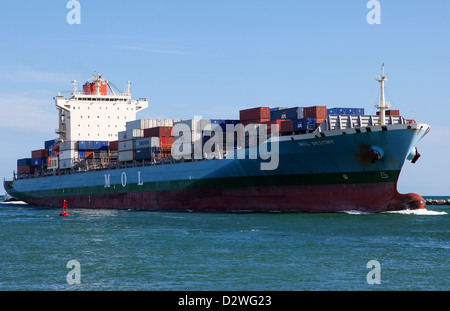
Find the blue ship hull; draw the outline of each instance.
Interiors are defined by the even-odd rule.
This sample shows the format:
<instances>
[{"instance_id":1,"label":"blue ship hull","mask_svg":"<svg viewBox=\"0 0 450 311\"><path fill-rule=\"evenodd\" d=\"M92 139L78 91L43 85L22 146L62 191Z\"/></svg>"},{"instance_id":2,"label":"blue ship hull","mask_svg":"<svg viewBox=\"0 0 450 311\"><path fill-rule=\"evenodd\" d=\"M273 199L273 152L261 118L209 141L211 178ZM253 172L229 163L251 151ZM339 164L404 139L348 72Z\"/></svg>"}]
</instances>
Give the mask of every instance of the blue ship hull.
<instances>
[{"instance_id":1,"label":"blue ship hull","mask_svg":"<svg viewBox=\"0 0 450 311\"><path fill-rule=\"evenodd\" d=\"M426 202L416 194L400 195L397 191L397 180L406 159L429 129L428 125L420 123L368 127L357 129L353 128L316 133L279 137L278 166L272 170L261 170L261 164L274 160L248 159L249 149L236 150L225 159L190 161L160 165L141 166L139 161L131 167L121 167L105 170L82 172L73 172L69 174L23 179L5 182L5 189L11 195L32 205L60 207L65 199L69 203L68 207L159 210L245 211L271 211L332 212L351 210L374 212L412 208L423 208ZM383 153L382 158L374 158L373 149L379 148ZM243 154L247 155L245 159L241 159Z\"/></svg>"}]
</instances>

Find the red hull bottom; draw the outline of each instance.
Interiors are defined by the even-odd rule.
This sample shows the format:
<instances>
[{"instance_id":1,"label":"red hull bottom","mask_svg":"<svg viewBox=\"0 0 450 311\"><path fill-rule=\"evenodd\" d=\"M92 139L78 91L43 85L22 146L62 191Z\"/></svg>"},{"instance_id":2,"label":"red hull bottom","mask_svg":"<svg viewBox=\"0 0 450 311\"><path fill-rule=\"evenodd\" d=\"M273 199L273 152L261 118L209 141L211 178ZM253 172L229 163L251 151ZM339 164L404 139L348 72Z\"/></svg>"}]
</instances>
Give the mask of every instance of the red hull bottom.
<instances>
[{"instance_id":1,"label":"red hull bottom","mask_svg":"<svg viewBox=\"0 0 450 311\"><path fill-rule=\"evenodd\" d=\"M335 212L355 210L365 212L374 213L388 211L425 208L425 200L417 194L410 194L402 195L397 192L396 183L385 183L381 184L361 184L267 187L227 188L211 189L191 189L145 192L98 194L36 198L26 200L30 205L61 207L64 199L68 201L69 208L122 209L156 210L205 211L270 212Z\"/></svg>"}]
</instances>

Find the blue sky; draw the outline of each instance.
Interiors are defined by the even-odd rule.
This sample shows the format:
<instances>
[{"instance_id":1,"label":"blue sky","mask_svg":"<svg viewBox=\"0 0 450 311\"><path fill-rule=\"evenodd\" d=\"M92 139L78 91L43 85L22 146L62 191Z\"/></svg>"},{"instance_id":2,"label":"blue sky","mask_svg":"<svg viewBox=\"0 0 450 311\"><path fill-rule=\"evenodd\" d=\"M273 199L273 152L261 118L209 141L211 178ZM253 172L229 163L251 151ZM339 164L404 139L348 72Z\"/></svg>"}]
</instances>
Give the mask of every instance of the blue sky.
<instances>
[{"instance_id":1,"label":"blue sky","mask_svg":"<svg viewBox=\"0 0 450 311\"><path fill-rule=\"evenodd\" d=\"M424 195L450 195L450 162L446 159L450 152L450 94L450 39L450 2L446 0L418 1L381 1L381 25L369 25L365 19L369 11L366 0L324 1L279 0L240 0L188 0L119 1L81 0L81 25L69 25L65 19L69 11L66 0L2 1L0 53L0 176L10 178L15 167L17 158L29 157L31 150L43 148L43 141L54 138L57 125L57 113L52 98L60 91L71 91L71 80L77 79L80 85L97 70L122 90L126 89L127 81L131 80L133 97L147 97L150 102L149 108L137 116L141 118L166 118L187 119L197 115L209 118L238 118L239 109L260 106L302 106L325 105L329 107L364 107L367 113L374 113L378 94L378 84L375 79L383 62L389 79L386 86L388 98L394 109L399 109L404 116L429 124L433 130L417 145L422 156L416 164L406 163L399 181L399 192L414 192Z\"/></svg>"}]
</instances>

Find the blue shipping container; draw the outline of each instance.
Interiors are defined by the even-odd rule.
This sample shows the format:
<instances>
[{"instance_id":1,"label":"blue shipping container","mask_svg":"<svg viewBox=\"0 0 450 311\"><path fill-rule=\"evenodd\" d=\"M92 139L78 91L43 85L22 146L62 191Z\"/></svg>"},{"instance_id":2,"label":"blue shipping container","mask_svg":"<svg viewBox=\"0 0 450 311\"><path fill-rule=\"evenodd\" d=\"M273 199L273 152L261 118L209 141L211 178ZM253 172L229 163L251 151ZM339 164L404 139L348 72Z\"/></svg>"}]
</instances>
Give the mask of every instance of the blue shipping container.
<instances>
[{"instance_id":1,"label":"blue shipping container","mask_svg":"<svg viewBox=\"0 0 450 311\"><path fill-rule=\"evenodd\" d=\"M300 131L310 129L315 129L316 125L316 119L314 118L302 118L304 119L300 119L294 120L294 131Z\"/></svg>"},{"instance_id":2,"label":"blue shipping container","mask_svg":"<svg viewBox=\"0 0 450 311\"><path fill-rule=\"evenodd\" d=\"M348 115L354 115L355 109L353 108L346 108L345 114Z\"/></svg>"},{"instance_id":3,"label":"blue shipping container","mask_svg":"<svg viewBox=\"0 0 450 311\"><path fill-rule=\"evenodd\" d=\"M275 110L270 112L270 119L273 120L287 119L292 120L296 120L298 117L298 107L295 107L286 109L279 110Z\"/></svg>"},{"instance_id":4,"label":"blue shipping container","mask_svg":"<svg viewBox=\"0 0 450 311\"><path fill-rule=\"evenodd\" d=\"M151 159L152 155L152 148L144 148L140 149L137 149L135 152L135 159L138 160Z\"/></svg>"},{"instance_id":5,"label":"blue shipping container","mask_svg":"<svg viewBox=\"0 0 450 311\"><path fill-rule=\"evenodd\" d=\"M108 142L106 141L94 141L94 150L107 150L108 148Z\"/></svg>"},{"instance_id":6,"label":"blue shipping container","mask_svg":"<svg viewBox=\"0 0 450 311\"><path fill-rule=\"evenodd\" d=\"M355 110L355 115L364 115L364 108L354 108Z\"/></svg>"},{"instance_id":7,"label":"blue shipping container","mask_svg":"<svg viewBox=\"0 0 450 311\"><path fill-rule=\"evenodd\" d=\"M94 141L79 141L78 144L78 150L94 150Z\"/></svg>"},{"instance_id":8,"label":"blue shipping container","mask_svg":"<svg viewBox=\"0 0 450 311\"><path fill-rule=\"evenodd\" d=\"M32 161L31 165L32 165L38 168L42 168L44 165L44 168L47 164L48 160L47 158L35 158L37 159L32 159Z\"/></svg>"},{"instance_id":9,"label":"blue shipping container","mask_svg":"<svg viewBox=\"0 0 450 311\"><path fill-rule=\"evenodd\" d=\"M47 150L51 148L55 143L57 141L53 140L47 140L49 141L45 141L44 146L45 144L45 149L47 149Z\"/></svg>"},{"instance_id":10,"label":"blue shipping container","mask_svg":"<svg viewBox=\"0 0 450 311\"><path fill-rule=\"evenodd\" d=\"M222 131L226 131L226 125L229 124L233 125L233 126L240 123L240 121L238 120L220 120L220 125L222 129Z\"/></svg>"},{"instance_id":11,"label":"blue shipping container","mask_svg":"<svg viewBox=\"0 0 450 311\"><path fill-rule=\"evenodd\" d=\"M329 108L331 109L327 109L327 115L344 115L346 110L346 108Z\"/></svg>"},{"instance_id":12,"label":"blue shipping container","mask_svg":"<svg viewBox=\"0 0 450 311\"><path fill-rule=\"evenodd\" d=\"M21 159L18 159L17 162L17 166L21 166L32 165L32 159L30 158L25 158Z\"/></svg>"}]
</instances>

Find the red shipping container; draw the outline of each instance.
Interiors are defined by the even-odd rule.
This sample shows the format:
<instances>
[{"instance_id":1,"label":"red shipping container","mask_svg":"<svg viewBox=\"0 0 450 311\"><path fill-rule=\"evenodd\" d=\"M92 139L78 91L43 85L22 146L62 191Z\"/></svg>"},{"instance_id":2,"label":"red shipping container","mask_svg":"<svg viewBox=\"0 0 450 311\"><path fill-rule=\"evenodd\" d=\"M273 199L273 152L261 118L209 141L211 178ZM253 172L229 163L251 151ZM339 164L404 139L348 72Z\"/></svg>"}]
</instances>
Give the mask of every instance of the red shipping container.
<instances>
[{"instance_id":1,"label":"red shipping container","mask_svg":"<svg viewBox=\"0 0 450 311\"><path fill-rule=\"evenodd\" d=\"M174 137L170 136L172 137L159 137L160 147L163 148L169 148L173 145L174 141Z\"/></svg>"},{"instance_id":2,"label":"red shipping container","mask_svg":"<svg viewBox=\"0 0 450 311\"><path fill-rule=\"evenodd\" d=\"M35 167L30 165L22 165L17 167L18 171L16 172L19 174L34 174L35 170Z\"/></svg>"},{"instance_id":3,"label":"red shipping container","mask_svg":"<svg viewBox=\"0 0 450 311\"><path fill-rule=\"evenodd\" d=\"M293 126L293 120L287 120L281 123L280 133L292 133L294 131Z\"/></svg>"},{"instance_id":4,"label":"red shipping container","mask_svg":"<svg viewBox=\"0 0 450 311\"><path fill-rule=\"evenodd\" d=\"M114 141L110 141L109 144L109 149L112 150L117 151L118 149L118 144L119 144L118 140Z\"/></svg>"},{"instance_id":5,"label":"red shipping container","mask_svg":"<svg viewBox=\"0 0 450 311\"><path fill-rule=\"evenodd\" d=\"M270 107L257 107L259 108L254 108L242 110L240 110L240 121L257 120L261 120L266 119L270 120Z\"/></svg>"},{"instance_id":6,"label":"red shipping container","mask_svg":"<svg viewBox=\"0 0 450 311\"><path fill-rule=\"evenodd\" d=\"M386 110L386 116L400 116L400 111L398 110Z\"/></svg>"},{"instance_id":7,"label":"red shipping container","mask_svg":"<svg viewBox=\"0 0 450 311\"><path fill-rule=\"evenodd\" d=\"M280 119L276 120L273 120L264 122L262 123L267 125L267 133L270 134L272 129L271 125L276 123L278 132L282 132L281 127L282 129L283 124L290 124L291 132L293 132L293 120Z\"/></svg>"},{"instance_id":8,"label":"red shipping container","mask_svg":"<svg viewBox=\"0 0 450 311\"><path fill-rule=\"evenodd\" d=\"M327 116L327 110L326 106L314 106L310 107L307 107L303 108L303 117L306 118L314 118L324 120Z\"/></svg>"},{"instance_id":9,"label":"red shipping container","mask_svg":"<svg viewBox=\"0 0 450 311\"><path fill-rule=\"evenodd\" d=\"M32 151L32 158L35 159L40 158L44 158L48 157L48 150L46 149L39 149L41 150L36 150Z\"/></svg>"},{"instance_id":10,"label":"red shipping container","mask_svg":"<svg viewBox=\"0 0 450 311\"><path fill-rule=\"evenodd\" d=\"M144 136L145 138L152 137L168 137L172 136L172 128L174 127L168 126L159 126L161 127L156 127L145 129L144 130Z\"/></svg>"}]
</instances>

